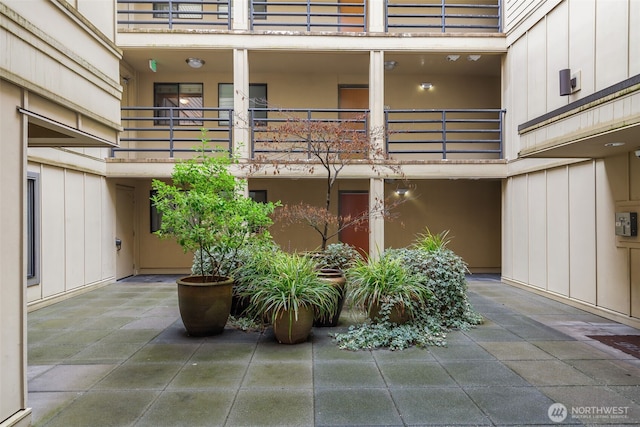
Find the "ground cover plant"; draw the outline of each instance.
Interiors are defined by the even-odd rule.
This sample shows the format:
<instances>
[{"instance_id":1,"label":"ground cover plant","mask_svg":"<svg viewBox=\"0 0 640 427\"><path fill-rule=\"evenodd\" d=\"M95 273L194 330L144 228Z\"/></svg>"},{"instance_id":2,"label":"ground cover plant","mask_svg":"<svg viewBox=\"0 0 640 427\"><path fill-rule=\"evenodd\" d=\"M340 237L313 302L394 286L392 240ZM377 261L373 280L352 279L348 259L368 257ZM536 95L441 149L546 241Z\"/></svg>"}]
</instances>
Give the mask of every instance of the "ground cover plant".
<instances>
[{"instance_id":1,"label":"ground cover plant","mask_svg":"<svg viewBox=\"0 0 640 427\"><path fill-rule=\"evenodd\" d=\"M441 346L446 345L446 331L453 329L466 329L482 323L482 317L476 312L468 301L466 276L468 269L462 258L446 247L450 240L447 232L433 235L427 228L425 233L418 235L413 245L409 248L389 249L382 254L381 260L387 264L393 264L401 266L404 276L412 283L417 283L431 296L427 299L411 298L404 303L412 314L409 320L403 324L396 324L391 315L394 302L393 298L386 300L382 305L378 319L351 326L347 332L334 334L333 337L340 348L350 350L368 349L384 347L394 350L400 350L412 346L424 347L431 345ZM350 281L349 298L363 309L362 301L371 302L362 295L361 281Z\"/></svg>"}]
</instances>

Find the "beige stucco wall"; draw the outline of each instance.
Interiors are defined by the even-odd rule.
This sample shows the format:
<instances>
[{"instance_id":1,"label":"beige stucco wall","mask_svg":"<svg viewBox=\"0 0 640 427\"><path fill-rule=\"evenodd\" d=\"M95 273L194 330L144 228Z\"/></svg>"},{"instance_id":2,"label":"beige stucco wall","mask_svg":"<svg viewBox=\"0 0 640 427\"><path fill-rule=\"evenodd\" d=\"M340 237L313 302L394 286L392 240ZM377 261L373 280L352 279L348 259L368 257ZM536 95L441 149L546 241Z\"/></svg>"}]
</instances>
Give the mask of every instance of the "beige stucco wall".
<instances>
[{"instance_id":1,"label":"beige stucco wall","mask_svg":"<svg viewBox=\"0 0 640 427\"><path fill-rule=\"evenodd\" d=\"M394 219L385 222L384 247L403 247L411 244L418 233L423 233L426 226L433 232L450 231L449 235L452 239L449 247L461 256L474 272L500 272L500 235L501 207L500 203L501 185L499 180L412 180L410 184L411 189L404 202L394 209ZM139 210L136 215L139 226L139 269L144 272L186 272L191 264L191 256L183 254L180 248L171 240L161 240L149 231L149 201L150 181L135 179ZM303 202L320 206L324 203L324 180L315 179L254 178L249 181L249 190L266 190L269 201L280 201L284 204ZM277 223L270 228L274 239L285 251L305 251L317 249L321 243L321 237L305 225L284 225ZM337 214L338 204L338 192L343 191L369 191L369 180L339 180L335 187L332 202L332 211ZM399 197L394 192L398 183L384 185L386 196L390 200ZM334 237L330 243L339 241Z\"/></svg>"}]
</instances>

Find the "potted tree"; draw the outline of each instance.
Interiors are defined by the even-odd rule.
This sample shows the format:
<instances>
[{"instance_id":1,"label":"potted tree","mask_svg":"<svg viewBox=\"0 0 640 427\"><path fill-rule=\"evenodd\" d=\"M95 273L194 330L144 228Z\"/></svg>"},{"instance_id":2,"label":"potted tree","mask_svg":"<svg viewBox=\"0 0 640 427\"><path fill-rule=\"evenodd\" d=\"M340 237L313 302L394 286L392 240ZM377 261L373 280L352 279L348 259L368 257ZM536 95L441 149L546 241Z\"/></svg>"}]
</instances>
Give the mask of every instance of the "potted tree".
<instances>
[{"instance_id":1,"label":"potted tree","mask_svg":"<svg viewBox=\"0 0 640 427\"><path fill-rule=\"evenodd\" d=\"M244 195L245 181L237 178L228 169L235 160L227 153L213 155L207 147L206 135L204 130L198 156L176 164L169 183L158 180L152 181L152 187L155 191L152 201L162 218L161 226L157 234L162 238L173 237L185 252L194 252L197 256L192 275L177 280L180 313L188 333L193 336L215 335L223 332L231 307L233 280L229 275L233 261L239 250L252 240L261 239L271 239L267 229L272 223L270 216L276 206L272 203L257 203Z\"/></svg>"},{"instance_id":2,"label":"potted tree","mask_svg":"<svg viewBox=\"0 0 640 427\"><path fill-rule=\"evenodd\" d=\"M261 277L255 277L254 285L247 289L246 294L250 299L250 307L259 316L267 315L273 326L274 334L279 343L294 344L306 341L312 329L314 317L327 315L335 310L339 296L339 290L330 283L319 278L317 273L315 260L303 255L278 252L272 256L268 265L262 264Z\"/></svg>"}]
</instances>

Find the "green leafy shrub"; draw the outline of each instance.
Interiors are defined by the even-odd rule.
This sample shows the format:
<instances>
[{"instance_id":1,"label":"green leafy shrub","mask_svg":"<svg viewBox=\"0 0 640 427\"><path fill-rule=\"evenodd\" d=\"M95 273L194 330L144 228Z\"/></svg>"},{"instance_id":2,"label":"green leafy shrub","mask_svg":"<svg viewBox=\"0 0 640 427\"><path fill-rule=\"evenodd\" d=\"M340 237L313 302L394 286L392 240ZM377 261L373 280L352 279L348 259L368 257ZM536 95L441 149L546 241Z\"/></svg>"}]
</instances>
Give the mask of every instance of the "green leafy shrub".
<instances>
[{"instance_id":1,"label":"green leafy shrub","mask_svg":"<svg viewBox=\"0 0 640 427\"><path fill-rule=\"evenodd\" d=\"M437 234L433 234L427 226L424 232L417 235L413 245L414 248L422 250L428 252L432 252L442 250L449 244L451 240L448 236L450 231L448 230L443 231Z\"/></svg>"},{"instance_id":2,"label":"green leafy shrub","mask_svg":"<svg viewBox=\"0 0 640 427\"><path fill-rule=\"evenodd\" d=\"M316 259L318 262L320 268L325 268L338 269L346 272L350 267L354 266L361 256L357 249L351 245L344 243L334 243L327 246L325 250L317 254Z\"/></svg>"},{"instance_id":3,"label":"green leafy shrub","mask_svg":"<svg viewBox=\"0 0 640 427\"><path fill-rule=\"evenodd\" d=\"M387 251L388 256L398 258L407 269L423 278L423 285L432 291L433 297L428 306L428 314L438 319L444 327L464 329L482 323L482 318L472 307L468 300L466 275L468 271L467 266L462 258L449 249L440 249L428 251L421 249L412 249L402 248Z\"/></svg>"}]
</instances>

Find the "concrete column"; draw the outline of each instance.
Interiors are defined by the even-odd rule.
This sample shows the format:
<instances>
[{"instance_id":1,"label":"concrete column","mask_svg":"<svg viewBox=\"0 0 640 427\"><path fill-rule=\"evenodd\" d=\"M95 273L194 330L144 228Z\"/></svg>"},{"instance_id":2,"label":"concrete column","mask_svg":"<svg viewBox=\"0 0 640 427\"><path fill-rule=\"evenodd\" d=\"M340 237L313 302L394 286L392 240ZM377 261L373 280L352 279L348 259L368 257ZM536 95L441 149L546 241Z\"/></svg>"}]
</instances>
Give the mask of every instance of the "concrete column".
<instances>
[{"instance_id":1,"label":"concrete column","mask_svg":"<svg viewBox=\"0 0 640 427\"><path fill-rule=\"evenodd\" d=\"M369 82L369 105L370 111L369 122L369 126L371 138L371 143L373 147L372 153L379 152L385 148L385 141L384 102L384 51L370 51Z\"/></svg>"},{"instance_id":2,"label":"concrete column","mask_svg":"<svg viewBox=\"0 0 640 427\"><path fill-rule=\"evenodd\" d=\"M233 152L241 158L249 158L250 152L250 142L249 119L248 113L249 105L249 74L248 53L248 49L234 49L233 56L234 62L233 66L234 102L234 124Z\"/></svg>"},{"instance_id":3,"label":"concrete column","mask_svg":"<svg viewBox=\"0 0 640 427\"><path fill-rule=\"evenodd\" d=\"M235 30L249 30L249 21L248 17L249 11L248 5L250 0L231 0L232 18L232 28Z\"/></svg>"},{"instance_id":4,"label":"concrete column","mask_svg":"<svg viewBox=\"0 0 640 427\"><path fill-rule=\"evenodd\" d=\"M385 18L384 14L385 10L384 5L385 1L368 1L368 18L369 23L368 32L373 33L384 33L385 29L384 28Z\"/></svg>"},{"instance_id":5,"label":"concrete column","mask_svg":"<svg viewBox=\"0 0 640 427\"><path fill-rule=\"evenodd\" d=\"M370 212L369 217L369 254L372 259L378 259L380 255L384 250L384 219L379 213L379 209L372 209L372 208L381 206L384 202L384 178L370 178L369 199Z\"/></svg>"}]
</instances>

